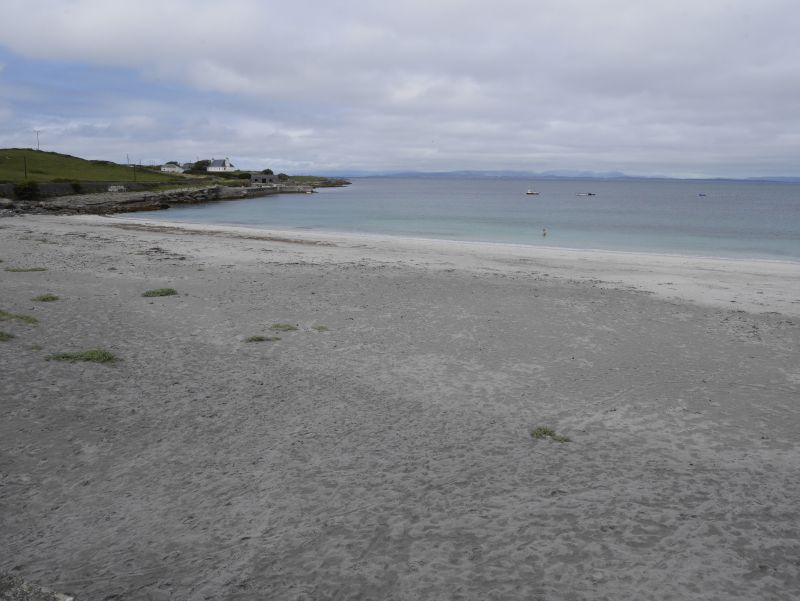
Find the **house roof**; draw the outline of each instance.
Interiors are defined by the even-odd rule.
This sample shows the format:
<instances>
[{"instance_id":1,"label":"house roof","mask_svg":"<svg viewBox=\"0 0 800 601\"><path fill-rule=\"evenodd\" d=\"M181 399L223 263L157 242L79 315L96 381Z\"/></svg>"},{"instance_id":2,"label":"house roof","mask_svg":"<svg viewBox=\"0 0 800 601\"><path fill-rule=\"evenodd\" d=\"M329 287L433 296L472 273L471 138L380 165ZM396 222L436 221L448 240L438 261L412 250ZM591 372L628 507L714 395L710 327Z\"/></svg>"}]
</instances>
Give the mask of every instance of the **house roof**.
<instances>
[{"instance_id":1,"label":"house roof","mask_svg":"<svg viewBox=\"0 0 800 601\"><path fill-rule=\"evenodd\" d=\"M227 159L216 159L211 162L209 166L214 167L222 167L226 166L226 164L230 165L230 161L226 158Z\"/></svg>"}]
</instances>

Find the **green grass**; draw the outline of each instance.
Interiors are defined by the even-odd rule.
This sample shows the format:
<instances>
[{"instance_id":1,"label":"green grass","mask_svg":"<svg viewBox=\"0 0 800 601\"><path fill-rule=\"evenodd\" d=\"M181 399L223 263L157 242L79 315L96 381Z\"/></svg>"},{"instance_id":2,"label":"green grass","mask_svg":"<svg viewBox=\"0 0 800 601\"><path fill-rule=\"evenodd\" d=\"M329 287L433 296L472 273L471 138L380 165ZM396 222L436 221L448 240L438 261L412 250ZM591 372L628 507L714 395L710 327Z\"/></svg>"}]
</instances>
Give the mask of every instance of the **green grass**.
<instances>
[{"instance_id":1,"label":"green grass","mask_svg":"<svg viewBox=\"0 0 800 601\"><path fill-rule=\"evenodd\" d=\"M342 178L306 175L290 175L288 181L283 183L306 185L310 185L316 187L324 187L334 185L340 185L344 183L350 183L350 182Z\"/></svg>"},{"instance_id":2,"label":"green grass","mask_svg":"<svg viewBox=\"0 0 800 601\"><path fill-rule=\"evenodd\" d=\"M289 180L285 183L307 184L312 185L326 179L328 179L320 176L302 175L292 175L294 176L289 176Z\"/></svg>"},{"instance_id":3,"label":"green grass","mask_svg":"<svg viewBox=\"0 0 800 601\"><path fill-rule=\"evenodd\" d=\"M295 331L299 328L291 324L285 323L275 323L270 326L271 330L282 331Z\"/></svg>"},{"instance_id":4,"label":"green grass","mask_svg":"<svg viewBox=\"0 0 800 601\"><path fill-rule=\"evenodd\" d=\"M322 325L316 325L311 328L317 331L322 332L331 331L329 330L331 329L326 326Z\"/></svg>"},{"instance_id":5,"label":"green grass","mask_svg":"<svg viewBox=\"0 0 800 601\"><path fill-rule=\"evenodd\" d=\"M40 272L47 271L47 268L41 267L19 268L15 268L7 267L4 271L17 273L30 272Z\"/></svg>"},{"instance_id":6,"label":"green grass","mask_svg":"<svg viewBox=\"0 0 800 601\"><path fill-rule=\"evenodd\" d=\"M134 168L106 161L87 160L68 155L51 152L15 148L13 149L0 149L0 180L15 183L26 181L78 180L83 181L134 181ZM150 182L167 182L175 179L170 175L137 166L135 181ZM25 163L27 163L27 178L25 174Z\"/></svg>"},{"instance_id":7,"label":"green grass","mask_svg":"<svg viewBox=\"0 0 800 601\"><path fill-rule=\"evenodd\" d=\"M546 426L540 426L531 430L530 433L531 437L538 440L541 439L548 438L561 443L571 442L571 439L565 436L559 435L551 428Z\"/></svg>"},{"instance_id":8,"label":"green grass","mask_svg":"<svg viewBox=\"0 0 800 601\"><path fill-rule=\"evenodd\" d=\"M51 294L47 293L47 294L40 295L30 300L41 302L51 302L56 301L61 299L56 295Z\"/></svg>"},{"instance_id":9,"label":"green grass","mask_svg":"<svg viewBox=\"0 0 800 601\"><path fill-rule=\"evenodd\" d=\"M192 178L198 178L209 181L197 182L177 182L164 184L148 188L147 190L151 192L168 191L187 189L195 190L196 189L202 189L210 187L213 183L208 176L202 176L196 175Z\"/></svg>"},{"instance_id":10,"label":"green grass","mask_svg":"<svg viewBox=\"0 0 800 601\"><path fill-rule=\"evenodd\" d=\"M48 356L47 360L78 362L115 363L120 360L111 352L99 349L78 352L71 352L59 353Z\"/></svg>"},{"instance_id":11,"label":"green grass","mask_svg":"<svg viewBox=\"0 0 800 601\"><path fill-rule=\"evenodd\" d=\"M28 315L18 314L14 314L1 310L0 311L0 321L15 319L29 324L39 324L38 320L34 317Z\"/></svg>"},{"instance_id":12,"label":"green grass","mask_svg":"<svg viewBox=\"0 0 800 601\"><path fill-rule=\"evenodd\" d=\"M246 341L244 342L251 343L269 341L278 341L282 339L279 337L268 337L257 335L254 336L251 336L244 340Z\"/></svg>"},{"instance_id":13,"label":"green grass","mask_svg":"<svg viewBox=\"0 0 800 601\"><path fill-rule=\"evenodd\" d=\"M141 295L144 297L157 297L177 295L178 293L175 289L171 288L159 288L161 289L148 290Z\"/></svg>"},{"instance_id":14,"label":"green grass","mask_svg":"<svg viewBox=\"0 0 800 601\"><path fill-rule=\"evenodd\" d=\"M15 338L15 335L4 331L0 330L0 341L7 341L13 338Z\"/></svg>"}]
</instances>

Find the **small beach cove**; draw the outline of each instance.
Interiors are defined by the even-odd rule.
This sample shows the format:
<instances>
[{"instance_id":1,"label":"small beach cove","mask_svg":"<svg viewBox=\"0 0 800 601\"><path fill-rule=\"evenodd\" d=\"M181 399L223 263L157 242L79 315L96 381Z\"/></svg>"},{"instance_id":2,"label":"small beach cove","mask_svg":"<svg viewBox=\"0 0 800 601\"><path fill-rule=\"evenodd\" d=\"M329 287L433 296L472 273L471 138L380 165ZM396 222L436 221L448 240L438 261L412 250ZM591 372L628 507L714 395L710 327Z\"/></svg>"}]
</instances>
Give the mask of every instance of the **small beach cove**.
<instances>
[{"instance_id":1,"label":"small beach cove","mask_svg":"<svg viewBox=\"0 0 800 601\"><path fill-rule=\"evenodd\" d=\"M320 189L317 194L245 200L230 204L215 203L131 216L158 220L286 230L382 235L429 239L518 244L552 248L619 251L742 259L800 260L800 184L734 181L684 180L549 180L536 183L537 196L526 195L530 181L510 178L408 178L356 178L348 188ZM579 196L589 189L595 196Z\"/></svg>"}]
</instances>

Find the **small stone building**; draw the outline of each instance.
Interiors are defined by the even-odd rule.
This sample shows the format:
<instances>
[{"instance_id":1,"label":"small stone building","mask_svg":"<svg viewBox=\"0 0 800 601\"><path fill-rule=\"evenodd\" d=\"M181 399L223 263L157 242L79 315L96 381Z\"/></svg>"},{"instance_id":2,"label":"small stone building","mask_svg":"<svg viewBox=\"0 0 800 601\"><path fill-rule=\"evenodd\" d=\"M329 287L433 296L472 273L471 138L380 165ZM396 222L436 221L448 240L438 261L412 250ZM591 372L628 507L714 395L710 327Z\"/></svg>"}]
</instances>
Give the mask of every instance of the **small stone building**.
<instances>
[{"instance_id":1,"label":"small stone building","mask_svg":"<svg viewBox=\"0 0 800 601\"><path fill-rule=\"evenodd\" d=\"M260 173L252 173L250 177L250 184L253 185L276 184L280 181L276 175L272 175Z\"/></svg>"}]
</instances>

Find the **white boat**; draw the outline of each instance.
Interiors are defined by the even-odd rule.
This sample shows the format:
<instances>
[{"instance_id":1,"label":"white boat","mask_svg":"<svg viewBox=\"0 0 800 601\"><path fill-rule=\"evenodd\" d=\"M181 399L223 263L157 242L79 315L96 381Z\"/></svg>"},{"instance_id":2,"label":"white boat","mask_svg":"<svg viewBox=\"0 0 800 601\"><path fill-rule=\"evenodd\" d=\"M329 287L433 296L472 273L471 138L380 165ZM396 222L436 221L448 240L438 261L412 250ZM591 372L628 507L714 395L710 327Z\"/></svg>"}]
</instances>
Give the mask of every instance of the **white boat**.
<instances>
[{"instance_id":1,"label":"white boat","mask_svg":"<svg viewBox=\"0 0 800 601\"><path fill-rule=\"evenodd\" d=\"M531 189L528 189L526 193L526 195L539 195L539 192L535 191Z\"/></svg>"}]
</instances>

